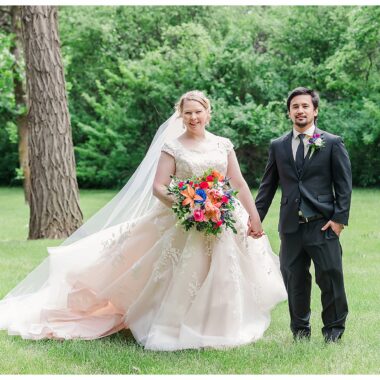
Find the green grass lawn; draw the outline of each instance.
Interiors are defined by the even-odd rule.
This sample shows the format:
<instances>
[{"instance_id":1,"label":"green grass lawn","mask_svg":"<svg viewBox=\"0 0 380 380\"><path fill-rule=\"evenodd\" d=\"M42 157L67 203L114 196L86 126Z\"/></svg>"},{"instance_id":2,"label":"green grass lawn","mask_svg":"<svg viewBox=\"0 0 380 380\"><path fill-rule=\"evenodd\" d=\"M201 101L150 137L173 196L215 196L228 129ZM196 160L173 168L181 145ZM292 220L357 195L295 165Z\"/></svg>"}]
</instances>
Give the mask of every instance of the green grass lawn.
<instances>
[{"instance_id":1,"label":"green grass lawn","mask_svg":"<svg viewBox=\"0 0 380 380\"><path fill-rule=\"evenodd\" d=\"M279 304L272 314L272 322L263 339L253 344L228 350L189 350L169 353L144 351L127 331L94 341L27 341L15 336L8 336L4 331L0 332L0 374L379 374L380 352L380 219L378 215L380 203L380 190L370 190L354 189L350 224L342 236L345 278L350 311L343 340L338 344L324 344L320 331L322 324L320 317L321 310L319 288L314 284L312 295L312 337L310 342L293 343L289 327L287 303ZM11 289L47 255L45 247L59 245L61 241L27 241L28 208L24 204L21 188L0 188L0 297L4 296ZM116 193L111 191L82 190L81 195L81 207L87 219ZM279 245L277 226L279 198L277 194L264 225L274 250L278 253Z\"/></svg>"}]
</instances>

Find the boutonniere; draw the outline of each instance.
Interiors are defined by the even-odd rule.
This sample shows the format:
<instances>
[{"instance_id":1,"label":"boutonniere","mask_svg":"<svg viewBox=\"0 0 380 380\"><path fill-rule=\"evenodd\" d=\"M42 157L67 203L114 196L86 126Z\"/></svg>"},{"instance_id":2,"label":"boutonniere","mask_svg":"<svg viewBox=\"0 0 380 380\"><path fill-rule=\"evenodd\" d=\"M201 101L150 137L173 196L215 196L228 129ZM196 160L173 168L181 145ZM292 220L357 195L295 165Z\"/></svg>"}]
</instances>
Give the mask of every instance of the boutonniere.
<instances>
[{"instance_id":1,"label":"boutonniere","mask_svg":"<svg viewBox=\"0 0 380 380\"><path fill-rule=\"evenodd\" d=\"M310 159L314 151L322 149L325 145L325 142L322 137L321 134L313 134L313 136L311 137L309 137L308 144L309 149L311 149Z\"/></svg>"}]
</instances>

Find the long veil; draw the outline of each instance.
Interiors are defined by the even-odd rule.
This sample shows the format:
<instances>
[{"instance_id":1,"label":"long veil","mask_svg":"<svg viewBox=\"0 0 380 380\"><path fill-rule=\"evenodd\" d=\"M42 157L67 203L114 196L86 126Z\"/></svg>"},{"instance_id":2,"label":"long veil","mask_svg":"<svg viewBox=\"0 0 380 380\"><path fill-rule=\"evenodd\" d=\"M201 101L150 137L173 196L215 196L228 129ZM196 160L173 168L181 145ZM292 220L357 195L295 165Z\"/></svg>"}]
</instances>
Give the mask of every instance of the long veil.
<instances>
[{"instance_id":1,"label":"long veil","mask_svg":"<svg viewBox=\"0 0 380 380\"><path fill-rule=\"evenodd\" d=\"M126 184L114 198L94 215L62 243L61 246L67 246L100 231L118 224L140 217L149 211L158 201L152 194L152 186L162 146L166 142L179 136L184 131L181 127L183 122L176 111L171 117L160 126L155 135L146 155L132 176ZM50 255L41 264L28 274L29 275L7 294L5 298L23 295L35 292L45 285L49 279L50 265Z\"/></svg>"}]
</instances>

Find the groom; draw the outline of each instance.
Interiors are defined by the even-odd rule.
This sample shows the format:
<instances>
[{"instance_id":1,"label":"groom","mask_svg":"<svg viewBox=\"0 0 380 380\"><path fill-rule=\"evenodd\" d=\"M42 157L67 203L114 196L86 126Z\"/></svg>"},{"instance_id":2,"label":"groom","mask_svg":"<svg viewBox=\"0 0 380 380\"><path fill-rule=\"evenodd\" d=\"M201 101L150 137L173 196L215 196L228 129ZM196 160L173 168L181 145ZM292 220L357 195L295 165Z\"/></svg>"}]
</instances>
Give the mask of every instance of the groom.
<instances>
[{"instance_id":1,"label":"groom","mask_svg":"<svg viewBox=\"0 0 380 380\"><path fill-rule=\"evenodd\" d=\"M311 276L309 270L312 260L315 267L316 281L321 290L323 328L322 332L326 342L337 342L344 332L348 308L344 286L342 264L342 251L338 236L348 223L352 185L351 169L349 157L341 138L316 127L318 112L319 96L315 91L304 87L300 87L293 90L288 96L287 103L288 114L293 124L291 132L271 142L268 161L255 203L261 219L265 218L279 183L282 190L279 225L279 231L281 240L280 259L281 270L288 294L288 301L291 322L290 326L295 339L309 338L311 333L310 314Z\"/></svg>"}]
</instances>

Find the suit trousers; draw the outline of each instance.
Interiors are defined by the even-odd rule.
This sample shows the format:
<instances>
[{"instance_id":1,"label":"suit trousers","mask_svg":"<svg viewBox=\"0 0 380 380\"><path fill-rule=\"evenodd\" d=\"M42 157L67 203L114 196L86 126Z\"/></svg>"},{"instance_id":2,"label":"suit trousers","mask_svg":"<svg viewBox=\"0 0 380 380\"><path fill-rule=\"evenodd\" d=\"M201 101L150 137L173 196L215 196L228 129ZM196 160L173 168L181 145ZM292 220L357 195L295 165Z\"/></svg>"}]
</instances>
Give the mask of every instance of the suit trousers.
<instances>
[{"instance_id":1,"label":"suit trousers","mask_svg":"<svg viewBox=\"0 0 380 380\"><path fill-rule=\"evenodd\" d=\"M280 267L288 294L288 302L291 320L290 327L294 335L300 334L308 337L311 331L310 322L310 303L312 278L309 269L312 261L314 262L316 282L321 290L322 314L323 327L322 332L326 339L335 339L340 338L344 331L348 308L344 285L342 263L342 249L337 235L329 228L325 231L321 231L322 226L327 222L324 218L307 223L300 224L298 229L295 233L280 234L281 241L280 256Z\"/></svg>"}]
</instances>

